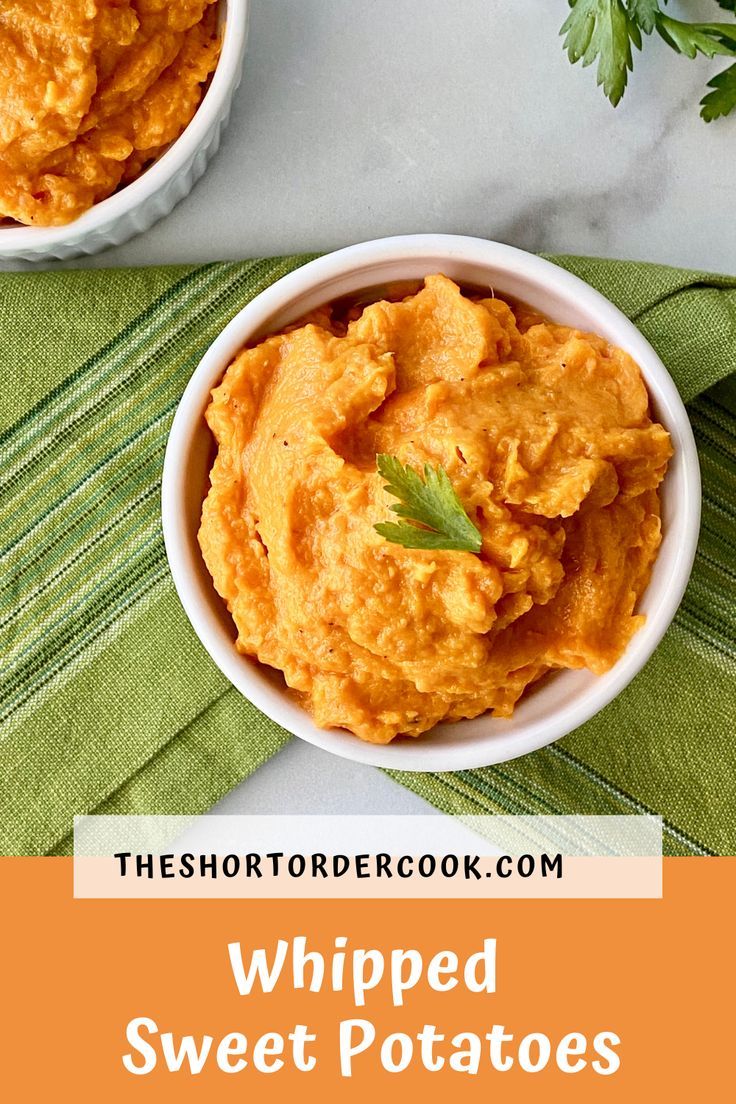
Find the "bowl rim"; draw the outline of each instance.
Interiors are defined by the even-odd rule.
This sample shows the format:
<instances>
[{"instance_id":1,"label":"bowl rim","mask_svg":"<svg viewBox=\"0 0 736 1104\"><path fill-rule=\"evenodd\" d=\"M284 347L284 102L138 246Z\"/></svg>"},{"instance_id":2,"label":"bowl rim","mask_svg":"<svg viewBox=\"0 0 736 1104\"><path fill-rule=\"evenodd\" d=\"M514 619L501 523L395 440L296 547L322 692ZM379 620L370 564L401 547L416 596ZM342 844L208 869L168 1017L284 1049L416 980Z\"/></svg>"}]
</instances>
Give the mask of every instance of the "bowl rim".
<instances>
[{"instance_id":1,"label":"bowl rim","mask_svg":"<svg viewBox=\"0 0 736 1104\"><path fill-rule=\"evenodd\" d=\"M70 242L77 242L105 228L144 203L182 170L218 121L222 105L226 101L246 46L250 0L217 0L226 7L221 53L207 89L194 115L181 134L159 158L139 176L123 188L95 204L69 223L50 227L15 225L0 226L0 260L12 259L17 253L61 246Z\"/></svg>"},{"instance_id":2,"label":"bowl rim","mask_svg":"<svg viewBox=\"0 0 736 1104\"><path fill-rule=\"evenodd\" d=\"M695 441L683 401L659 356L631 321L602 294L575 275L545 259L512 246L479 238L445 234L414 234L367 241L323 255L280 278L239 311L209 347L188 382L174 417L164 459L162 486L162 522L165 547L177 594L198 638L223 674L250 702L283 728L316 746L356 762L406 771L452 771L487 766L527 754L566 736L609 704L644 666L663 637L681 601L694 560L700 524L700 473ZM639 363L656 406L667 411L665 422L679 449L680 492L671 526L676 532L675 552L664 583L665 594L615 665L576 699L552 711L552 721L533 721L525 732L491 733L487 740L441 748L422 743L422 739L384 745L367 743L341 729L317 729L305 709L289 699L287 691L266 689L231 643L224 645L209 601L200 598L187 562L188 526L182 506L186 492L186 470L182 460L200 422L209 394L238 350L290 302L340 277L383 262L437 261L438 257L497 269L560 293L569 301L584 301L584 311L602 322L601 329L617 332L617 340ZM657 559L648 588L655 582Z\"/></svg>"}]
</instances>

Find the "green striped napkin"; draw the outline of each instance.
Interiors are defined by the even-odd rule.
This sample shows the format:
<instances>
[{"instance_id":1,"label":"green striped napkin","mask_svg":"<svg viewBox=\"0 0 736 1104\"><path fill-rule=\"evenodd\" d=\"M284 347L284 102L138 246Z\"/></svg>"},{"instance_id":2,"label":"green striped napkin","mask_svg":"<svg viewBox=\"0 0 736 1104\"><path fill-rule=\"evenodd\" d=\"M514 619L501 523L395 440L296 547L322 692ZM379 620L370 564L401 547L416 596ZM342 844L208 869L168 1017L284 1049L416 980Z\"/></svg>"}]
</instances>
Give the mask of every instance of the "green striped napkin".
<instances>
[{"instance_id":1,"label":"green striped napkin","mask_svg":"<svg viewBox=\"0 0 736 1104\"><path fill-rule=\"evenodd\" d=\"M159 484L167 433L181 392L206 347L239 308L267 285L308 258L292 257L190 267L10 274L0 276L0 656L0 854L42 854L68 851L72 816L83 812L190 813L204 811L290 738L232 690L201 649L179 605L167 568L160 527ZM452 774L395 774L398 780L442 809L467 812L622 813L649 810L663 815L668 854L736 853L736 741L734 731L736 496L736 279L641 264L566 257L556 260L602 290L630 316L659 351L688 403L700 450L705 494L702 536L695 571L677 619L652 661L623 695L592 721L552 747L502 766Z\"/></svg>"}]
</instances>

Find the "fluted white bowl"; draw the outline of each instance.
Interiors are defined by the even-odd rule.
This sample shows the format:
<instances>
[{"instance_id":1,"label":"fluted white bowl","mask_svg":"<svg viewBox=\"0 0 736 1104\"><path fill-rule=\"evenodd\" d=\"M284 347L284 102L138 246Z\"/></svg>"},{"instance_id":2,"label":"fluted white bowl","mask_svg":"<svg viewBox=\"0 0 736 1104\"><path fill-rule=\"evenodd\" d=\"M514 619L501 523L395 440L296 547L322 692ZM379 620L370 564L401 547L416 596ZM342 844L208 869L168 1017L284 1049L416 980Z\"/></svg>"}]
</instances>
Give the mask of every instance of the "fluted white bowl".
<instances>
[{"instance_id":1,"label":"fluted white bowl","mask_svg":"<svg viewBox=\"0 0 736 1104\"><path fill-rule=\"evenodd\" d=\"M655 351L631 322L596 290L556 265L518 249L485 240L448 235L410 235L360 244L326 255L285 276L255 298L224 328L191 377L175 416L165 456L162 501L163 530L170 567L181 602L201 642L220 669L249 700L287 730L317 746L352 760L387 768L420 771L451 771L493 764L524 755L556 740L585 722L618 695L649 659L668 627L682 598L695 554L700 519L700 475L696 449L687 413L674 383ZM586 670L561 670L543 680L520 700L511 718L482 717L439 725L421 737L401 739L385 746L366 743L344 730L318 728L286 688L282 676L236 652L234 625L207 572L196 538L211 457L212 437L203 417L211 392L240 348L294 321L326 302L397 280L416 279L439 272L468 285L487 286L532 305L556 322L596 333L628 352L638 362L649 391L655 416L670 432L675 452L661 487L663 541L639 609L647 618L617 663L601 677Z\"/></svg>"},{"instance_id":2,"label":"fluted white bowl","mask_svg":"<svg viewBox=\"0 0 736 1104\"><path fill-rule=\"evenodd\" d=\"M0 225L0 258L30 261L65 259L84 254L92 254L114 245L118 245L145 231L171 211L188 193L203 173L219 146L222 131L229 118L233 95L240 82L247 35L250 0L220 0L220 21L222 29L222 47L218 63L205 94L193 118L182 134L161 157L134 181L86 211L71 223L53 227L22 226L14 224Z\"/></svg>"}]
</instances>

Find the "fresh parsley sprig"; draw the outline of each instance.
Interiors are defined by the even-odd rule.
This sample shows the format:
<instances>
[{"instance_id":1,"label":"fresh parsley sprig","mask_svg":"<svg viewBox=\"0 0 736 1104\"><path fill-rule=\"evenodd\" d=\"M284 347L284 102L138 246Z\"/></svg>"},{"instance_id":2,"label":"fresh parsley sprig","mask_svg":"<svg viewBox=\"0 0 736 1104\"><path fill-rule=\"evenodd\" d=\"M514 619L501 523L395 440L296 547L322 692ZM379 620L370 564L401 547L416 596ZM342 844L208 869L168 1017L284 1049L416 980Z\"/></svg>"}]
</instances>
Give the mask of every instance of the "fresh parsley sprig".
<instances>
[{"instance_id":1,"label":"fresh parsley sprig","mask_svg":"<svg viewBox=\"0 0 736 1104\"><path fill-rule=\"evenodd\" d=\"M377 454L377 470L386 481L385 490L398 499L400 503L390 506L391 510L406 520L400 523L389 522L376 524L374 529L388 541L413 549L462 551L480 553L482 544L481 534L468 516L446 471L440 466L433 468L428 464L424 464L424 480L411 467L402 465L398 459L386 454Z\"/></svg>"},{"instance_id":2,"label":"fresh parsley sprig","mask_svg":"<svg viewBox=\"0 0 736 1104\"><path fill-rule=\"evenodd\" d=\"M561 29L568 58L574 64L580 60L585 67L597 61L597 82L614 106L619 103L625 92L634 57L632 46L641 51L644 37L655 32L676 52L693 60L699 53L709 58L720 56L736 57L736 23L714 22L694 22L676 19L662 11L668 0L568 0L571 10ZM736 108L736 64L712 78L707 86L713 90L701 99L701 115L706 122L728 114ZM736 13L736 0L714 0L722 9Z\"/></svg>"},{"instance_id":3,"label":"fresh parsley sprig","mask_svg":"<svg viewBox=\"0 0 736 1104\"><path fill-rule=\"evenodd\" d=\"M597 82L613 105L618 105L625 91L629 72L633 69L632 42L637 48L641 48L642 39L638 23L620 0L569 0L572 9L560 32L565 35L564 48L572 65L581 60L584 68L598 59Z\"/></svg>"},{"instance_id":4,"label":"fresh parsley sprig","mask_svg":"<svg viewBox=\"0 0 736 1104\"><path fill-rule=\"evenodd\" d=\"M714 89L701 100L701 116L708 122L722 116L726 116L736 108L736 64L718 74L708 82L708 87Z\"/></svg>"}]
</instances>

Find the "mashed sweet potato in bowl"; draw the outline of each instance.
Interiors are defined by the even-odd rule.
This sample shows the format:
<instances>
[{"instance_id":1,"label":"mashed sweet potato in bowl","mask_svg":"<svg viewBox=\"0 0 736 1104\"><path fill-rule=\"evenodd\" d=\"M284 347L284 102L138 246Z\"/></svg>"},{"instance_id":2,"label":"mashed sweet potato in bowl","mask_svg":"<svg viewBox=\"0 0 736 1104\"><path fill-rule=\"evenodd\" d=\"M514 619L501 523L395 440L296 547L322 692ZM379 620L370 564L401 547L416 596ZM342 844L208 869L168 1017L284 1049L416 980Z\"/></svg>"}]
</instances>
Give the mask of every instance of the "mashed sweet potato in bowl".
<instances>
[{"instance_id":1,"label":"mashed sweet potato in bowl","mask_svg":"<svg viewBox=\"0 0 736 1104\"><path fill-rule=\"evenodd\" d=\"M216 150L240 76L247 32L248 0L70 0L65 5L48 0L12 0L0 10L0 48L7 63L0 77L0 256L31 260L93 252L144 231L186 195Z\"/></svg>"},{"instance_id":2,"label":"mashed sweet potato in bowl","mask_svg":"<svg viewBox=\"0 0 736 1104\"><path fill-rule=\"evenodd\" d=\"M452 770L504 761L553 741L591 717L628 683L658 644L679 603L691 567L699 519L699 470L687 416L668 373L636 328L593 289L549 262L492 242L445 236L414 236L358 245L317 260L286 276L245 307L207 353L185 392L172 429L164 470L163 517L167 553L183 605L208 652L240 691L283 727L326 749L362 761L401 769ZM448 548L395 537L397 500L376 468L385 456L430 482L438 471L466 544Z\"/></svg>"}]
</instances>

